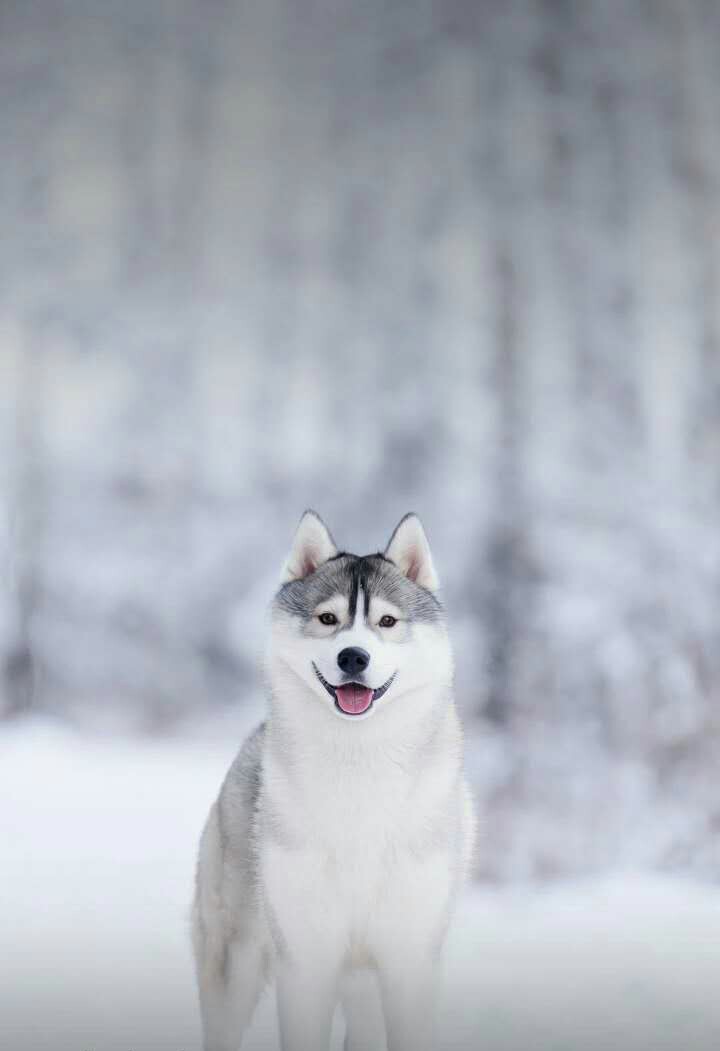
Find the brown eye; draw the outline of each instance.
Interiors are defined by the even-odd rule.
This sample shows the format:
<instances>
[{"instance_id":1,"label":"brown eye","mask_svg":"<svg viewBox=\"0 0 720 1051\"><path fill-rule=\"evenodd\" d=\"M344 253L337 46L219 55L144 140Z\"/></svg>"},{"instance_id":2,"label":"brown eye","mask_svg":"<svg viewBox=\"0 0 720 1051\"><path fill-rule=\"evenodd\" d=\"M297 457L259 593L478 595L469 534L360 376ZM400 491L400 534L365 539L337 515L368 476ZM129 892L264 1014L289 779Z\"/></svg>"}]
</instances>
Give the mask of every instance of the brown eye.
<instances>
[{"instance_id":1,"label":"brown eye","mask_svg":"<svg viewBox=\"0 0 720 1051\"><path fill-rule=\"evenodd\" d=\"M330 626L338 624L338 620L334 613L329 612L325 612L320 614L318 618L323 625Z\"/></svg>"},{"instance_id":2,"label":"brown eye","mask_svg":"<svg viewBox=\"0 0 720 1051\"><path fill-rule=\"evenodd\" d=\"M397 619L390 615L383 615L379 621L379 626L385 628L391 628L397 623Z\"/></svg>"}]
</instances>

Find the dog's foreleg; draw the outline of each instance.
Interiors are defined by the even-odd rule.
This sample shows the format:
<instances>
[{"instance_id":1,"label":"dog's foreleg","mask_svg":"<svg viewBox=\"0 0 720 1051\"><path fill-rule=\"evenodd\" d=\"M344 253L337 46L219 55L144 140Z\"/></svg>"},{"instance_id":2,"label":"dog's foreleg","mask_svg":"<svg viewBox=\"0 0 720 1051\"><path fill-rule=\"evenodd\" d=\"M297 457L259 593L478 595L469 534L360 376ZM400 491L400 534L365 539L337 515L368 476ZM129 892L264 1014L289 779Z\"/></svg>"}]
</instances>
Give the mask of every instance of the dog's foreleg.
<instances>
[{"instance_id":1,"label":"dog's foreleg","mask_svg":"<svg viewBox=\"0 0 720 1051\"><path fill-rule=\"evenodd\" d=\"M277 975L278 1009L282 1051L328 1051L338 990L339 962L315 957L296 962L282 961L278 964Z\"/></svg>"},{"instance_id":2,"label":"dog's foreleg","mask_svg":"<svg viewBox=\"0 0 720 1051\"><path fill-rule=\"evenodd\" d=\"M264 847L262 877L265 895L265 907L275 948L275 969L280 1032L283 1051L328 1051L342 965L347 951L347 936L335 880L335 874L325 855L317 851L289 849L270 840Z\"/></svg>"},{"instance_id":3,"label":"dog's foreleg","mask_svg":"<svg viewBox=\"0 0 720 1051\"><path fill-rule=\"evenodd\" d=\"M434 1046L435 996L437 984L437 967L430 957L414 956L409 952L406 957L383 961L380 970L380 982L387 1037L387 1051L432 1051Z\"/></svg>"},{"instance_id":4,"label":"dog's foreleg","mask_svg":"<svg viewBox=\"0 0 720 1051\"><path fill-rule=\"evenodd\" d=\"M346 1026L346 1032L343 1051L384 1051L386 1046L382 1007L376 976L371 971L358 971L344 976L341 985L341 1000Z\"/></svg>"},{"instance_id":5,"label":"dog's foreleg","mask_svg":"<svg viewBox=\"0 0 720 1051\"><path fill-rule=\"evenodd\" d=\"M264 953L258 941L231 941L226 946L220 966L200 965L198 969L198 982L203 1030L203 1041L204 1051L238 1051L243 1034L249 1025L265 979Z\"/></svg>"}]
</instances>

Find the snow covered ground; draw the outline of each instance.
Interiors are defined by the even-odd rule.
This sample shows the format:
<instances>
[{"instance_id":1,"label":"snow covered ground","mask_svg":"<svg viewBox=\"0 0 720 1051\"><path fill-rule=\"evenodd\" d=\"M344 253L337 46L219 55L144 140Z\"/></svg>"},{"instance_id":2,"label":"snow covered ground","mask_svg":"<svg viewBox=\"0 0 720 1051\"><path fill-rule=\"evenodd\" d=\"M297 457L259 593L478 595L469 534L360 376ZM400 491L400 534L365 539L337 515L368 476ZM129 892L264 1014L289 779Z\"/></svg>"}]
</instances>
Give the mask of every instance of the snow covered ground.
<instances>
[{"instance_id":1,"label":"snow covered ground","mask_svg":"<svg viewBox=\"0 0 720 1051\"><path fill-rule=\"evenodd\" d=\"M235 748L235 738L199 734L193 739L156 741L89 740L49 724L6 729L0 737L0 1044L13 1051L186 1051L199 1047L199 1036L187 927L196 840L207 809ZM717 888L628 874L593 882L556 885L549 889L473 890L466 897L448 945L441 1034L443 1051L608 1051L712 1051L720 1046L720 893ZM247 1044L248 1051L276 1047L272 995L262 1002Z\"/></svg>"}]
</instances>

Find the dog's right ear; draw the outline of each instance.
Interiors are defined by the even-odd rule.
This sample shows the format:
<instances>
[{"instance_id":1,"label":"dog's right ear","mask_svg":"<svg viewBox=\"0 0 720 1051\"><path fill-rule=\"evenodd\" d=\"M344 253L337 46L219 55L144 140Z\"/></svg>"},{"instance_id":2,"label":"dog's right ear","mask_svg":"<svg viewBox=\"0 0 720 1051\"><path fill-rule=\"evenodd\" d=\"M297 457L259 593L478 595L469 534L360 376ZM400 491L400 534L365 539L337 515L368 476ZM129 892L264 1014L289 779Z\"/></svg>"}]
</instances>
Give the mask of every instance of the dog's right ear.
<instances>
[{"instance_id":1,"label":"dog's right ear","mask_svg":"<svg viewBox=\"0 0 720 1051\"><path fill-rule=\"evenodd\" d=\"M438 590L439 584L426 535L420 520L416 514L408 513L402 519L392 535L385 552L385 557L396 564L403 574L415 583L433 592Z\"/></svg>"},{"instance_id":2,"label":"dog's right ear","mask_svg":"<svg viewBox=\"0 0 720 1051\"><path fill-rule=\"evenodd\" d=\"M294 538L293 543L282 573L282 584L303 578L314 572L325 562L337 554L337 547L328 529L318 514L311 510L306 510L301 519Z\"/></svg>"}]
</instances>

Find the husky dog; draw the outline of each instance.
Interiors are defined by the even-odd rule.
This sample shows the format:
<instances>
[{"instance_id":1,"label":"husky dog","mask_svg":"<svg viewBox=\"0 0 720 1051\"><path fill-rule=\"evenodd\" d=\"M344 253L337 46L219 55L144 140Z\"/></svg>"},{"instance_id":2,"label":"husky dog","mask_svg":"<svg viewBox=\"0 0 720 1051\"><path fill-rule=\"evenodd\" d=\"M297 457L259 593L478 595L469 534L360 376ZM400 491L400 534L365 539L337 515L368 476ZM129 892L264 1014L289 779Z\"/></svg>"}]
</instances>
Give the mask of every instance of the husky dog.
<instances>
[{"instance_id":1,"label":"husky dog","mask_svg":"<svg viewBox=\"0 0 720 1051\"><path fill-rule=\"evenodd\" d=\"M462 767L462 736L451 692L452 658L430 549L420 520L412 513L401 520L384 552L361 557L339 551L320 517L308 510L300 522L273 606L267 661L270 717L244 743L212 808L201 839L193 915L193 937L206 1051L236 1051L266 979L276 977L282 1051L328 1051L335 1004L340 999L346 1022L345 1051L430 1051L438 960L454 904L471 856L474 818Z\"/></svg>"}]
</instances>

